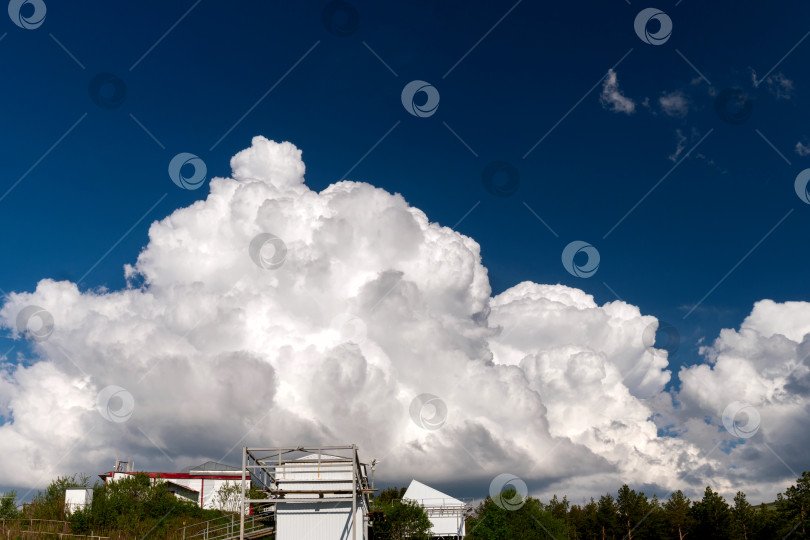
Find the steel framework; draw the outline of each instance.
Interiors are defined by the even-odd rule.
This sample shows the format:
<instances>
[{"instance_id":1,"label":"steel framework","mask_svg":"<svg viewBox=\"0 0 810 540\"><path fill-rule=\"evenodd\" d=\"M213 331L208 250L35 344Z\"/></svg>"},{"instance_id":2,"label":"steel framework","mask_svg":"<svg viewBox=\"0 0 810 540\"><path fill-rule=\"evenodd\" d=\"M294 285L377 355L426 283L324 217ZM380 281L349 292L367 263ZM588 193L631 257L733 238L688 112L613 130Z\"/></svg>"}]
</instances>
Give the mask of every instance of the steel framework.
<instances>
[{"instance_id":1,"label":"steel framework","mask_svg":"<svg viewBox=\"0 0 810 540\"><path fill-rule=\"evenodd\" d=\"M242 479L240 503L240 539L244 538L244 525L245 515L251 503L269 505L276 517L275 523L278 531L278 504L310 504L317 503L332 504L343 501L352 503L352 517L351 521L352 539L357 539L357 526L361 527L362 538L368 539L368 520L364 517L361 524L357 523L358 501L363 511L361 515L365 516L369 508L368 495L374 491L368 480L368 464L359 461L357 444L346 446L294 447L243 447L242 458ZM264 499L251 499L248 494L248 480L252 482L268 496Z\"/></svg>"}]
</instances>

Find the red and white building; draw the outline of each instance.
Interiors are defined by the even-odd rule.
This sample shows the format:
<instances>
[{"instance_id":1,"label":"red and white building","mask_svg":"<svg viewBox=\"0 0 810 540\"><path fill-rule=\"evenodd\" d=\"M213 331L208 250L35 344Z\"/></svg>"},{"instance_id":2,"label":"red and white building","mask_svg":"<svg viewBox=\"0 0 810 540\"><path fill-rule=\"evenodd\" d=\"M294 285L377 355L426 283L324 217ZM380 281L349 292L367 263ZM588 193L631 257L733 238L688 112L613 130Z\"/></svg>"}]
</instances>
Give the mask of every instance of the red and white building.
<instances>
[{"instance_id":1,"label":"red and white building","mask_svg":"<svg viewBox=\"0 0 810 540\"><path fill-rule=\"evenodd\" d=\"M152 480L153 484L159 481L166 483L169 490L179 498L187 499L206 509L222 509L216 495L219 489L227 483L231 485L241 485L241 469L212 461L209 461L198 466L193 467L182 473L136 471L148 475ZM134 476L136 473L129 463L116 460L115 470L99 475L106 484L120 479Z\"/></svg>"}]
</instances>

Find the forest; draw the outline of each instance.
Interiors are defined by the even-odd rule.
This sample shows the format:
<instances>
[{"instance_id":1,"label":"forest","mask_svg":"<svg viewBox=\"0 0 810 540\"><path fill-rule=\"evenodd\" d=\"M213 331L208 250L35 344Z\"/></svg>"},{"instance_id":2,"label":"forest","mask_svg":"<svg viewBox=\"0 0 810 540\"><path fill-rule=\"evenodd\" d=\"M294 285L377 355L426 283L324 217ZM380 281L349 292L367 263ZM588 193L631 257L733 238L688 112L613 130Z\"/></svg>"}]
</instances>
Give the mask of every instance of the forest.
<instances>
[{"instance_id":1,"label":"forest","mask_svg":"<svg viewBox=\"0 0 810 540\"><path fill-rule=\"evenodd\" d=\"M810 504L810 472L806 471L770 504L751 505L743 491L738 491L730 502L708 486L700 499L691 500L679 489L662 501L655 496L650 497L625 485L621 486L615 494L607 493L582 504L571 504L566 497L560 498L555 495L546 504L532 497L521 497L515 490L507 490L494 498L488 497L478 505L466 524L467 538L476 540L552 538L556 539L583 540L709 539L726 540L807 539Z\"/></svg>"},{"instance_id":2,"label":"forest","mask_svg":"<svg viewBox=\"0 0 810 540\"><path fill-rule=\"evenodd\" d=\"M708 486L700 499L691 500L679 489L663 501L623 484L616 493L607 493L582 504L572 504L567 497L554 495L547 503L509 488L496 496L488 496L476 506L466 520L466 538L472 540L527 540L531 539L582 540L711 539L724 540L807 539L810 526L810 472L806 471L772 502L752 505L741 490L729 501ZM160 483L152 485L146 475L137 474L132 478L106 485L96 486L92 506L82 511L66 513L64 507L64 489L87 484L87 478L59 477L29 502L20 504L14 491L0 496L0 518L6 538L22 538L27 522L62 523L69 529L57 531L81 535L90 533L118 539L133 538L180 538L179 527L223 516L226 512L200 509L197 505L178 499ZM391 487L382 490L371 500L371 539L430 539L430 521L421 506L401 500L406 488ZM223 503L233 498L232 490L224 489L221 495Z\"/></svg>"}]
</instances>

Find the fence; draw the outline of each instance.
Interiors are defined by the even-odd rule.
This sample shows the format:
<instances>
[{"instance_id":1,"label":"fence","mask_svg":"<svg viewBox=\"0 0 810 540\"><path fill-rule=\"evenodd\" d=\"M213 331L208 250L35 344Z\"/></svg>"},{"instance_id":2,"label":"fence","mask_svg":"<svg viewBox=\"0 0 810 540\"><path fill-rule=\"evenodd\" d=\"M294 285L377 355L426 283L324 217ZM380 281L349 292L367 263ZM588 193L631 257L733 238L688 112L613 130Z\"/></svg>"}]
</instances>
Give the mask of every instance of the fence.
<instances>
[{"instance_id":1,"label":"fence","mask_svg":"<svg viewBox=\"0 0 810 540\"><path fill-rule=\"evenodd\" d=\"M182 531L182 538L188 540L214 540L235 538L239 538L240 522L238 514L232 514L197 524L185 526L178 531ZM269 522L271 516L258 514L245 517L245 536L250 536L259 535L263 533L269 534L273 529Z\"/></svg>"}]
</instances>

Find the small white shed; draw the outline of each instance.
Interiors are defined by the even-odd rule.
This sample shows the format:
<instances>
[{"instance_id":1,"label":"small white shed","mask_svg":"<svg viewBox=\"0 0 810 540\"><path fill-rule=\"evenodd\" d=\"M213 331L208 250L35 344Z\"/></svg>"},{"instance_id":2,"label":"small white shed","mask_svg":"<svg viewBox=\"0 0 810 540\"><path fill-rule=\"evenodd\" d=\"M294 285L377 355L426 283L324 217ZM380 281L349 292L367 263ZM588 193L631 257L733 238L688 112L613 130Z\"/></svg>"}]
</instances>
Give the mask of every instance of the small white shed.
<instances>
[{"instance_id":1,"label":"small white shed","mask_svg":"<svg viewBox=\"0 0 810 540\"><path fill-rule=\"evenodd\" d=\"M66 488L65 495L65 512L69 513L89 507L92 503L93 495L93 488L77 487L73 488Z\"/></svg>"},{"instance_id":2,"label":"small white shed","mask_svg":"<svg viewBox=\"0 0 810 540\"><path fill-rule=\"evenodd\" d=\"M403 500L409 500L415 502L424 508L432 524L431 531L432 536L442 538L463 538L465 534L465 520L469 505L462 501L439 491L413 479L403 496Z\"/></svg>"}]
</instances>

